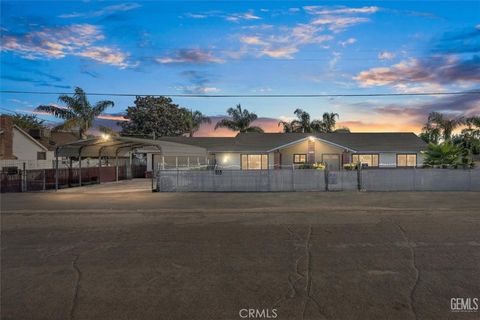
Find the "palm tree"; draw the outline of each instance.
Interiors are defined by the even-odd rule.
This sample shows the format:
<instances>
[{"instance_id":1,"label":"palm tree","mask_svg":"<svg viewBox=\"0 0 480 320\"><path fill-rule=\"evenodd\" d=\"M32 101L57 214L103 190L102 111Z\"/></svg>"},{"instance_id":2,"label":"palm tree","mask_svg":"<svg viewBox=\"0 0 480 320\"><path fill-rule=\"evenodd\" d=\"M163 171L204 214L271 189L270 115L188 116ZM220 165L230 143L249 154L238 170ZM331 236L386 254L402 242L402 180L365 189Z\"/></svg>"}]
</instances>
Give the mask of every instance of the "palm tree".
<instances>
[{"instance_id":1,"label":"palm tree","mask_svg":"<svg viewBox=\"0 0 480 320\"><path fill-rule=\"evenodd\" d=\"M436 112L431 112L428 117L427 124L427 128L430 123L430 126L434 125L434 127L438 128L442 133L442 137L444 141L450 140L452 136L453 131L458 127L466 123L464 117L450 118L452 119L446 118L443 114Z\"/></svg>"},{"instance_id":2,"label":"palm tree","mask_svg":"<svg viewBox=\"0 0 480 320\"><path fill-rule=\"evenodd\" d=\"M308 113L303 110L299 108L297 108L293 113L297 116L298 120L292 120L291 125L294 130L294 132L298 132L307 133L312 132L312 124L310 120L310 116L309 113Z\"/></svg>"},{"instance_id":3,"label":"palm tree","mask_svg":"<svg viewBox=\"0 0 480 320\"><path fill-rule=\"evenodd\" d=\"M86 139L87 130L92 127L94 119L102 113L103 113L106 108L114 106L114 102L106 100L99 101L93 107L89 102L84 91L80 88L76 86L74 96L63 95L59 96L58 100L66 105L65 107L61 107L53 105L41 105L35 110L49 113L58 118L65 120L64 123L54 128L55 130L66 129L70 129L75 127L79 128L80 139Z\"/></svg>"},{"instance_id":4,"label":"palm tree","mask_svg":"<svg viewBox=\"0 0 480 320\"><path fill-rule=\"evenodd\" d=\"M247 132L253 132L264 133L263 129L257 126L251 126L251 123L257 119L257 115L255 113L251 113L247 110L242 108L239 103L235 108L229 108L227 111L228 115L233 119L223 119L218 122L215 126L215 130L218 128L227 128L234 131L238 131L242 133Z\"/></svg>"},{"instance_id":5,"label":"palm tree","mask_svg":"<svg viewBox=\"0 0 480 320\"><path fill-rule=\"evenodd\" d=\"M455 145L452 141L448 140L443 142L439 144L435 144L431 143L427 146L427 149L424 153L424 164L428 166L435 167L447 168L451 167L456 168L460 166L465 167L471 166L472 162L466 150L459 146Z\"/></svg>"},{"instance_id":6,"label":"palm tree","mask_svg":"<svg viewBox=\"0 0 480 320\"><path fill-rule=\"evenodd\" d=\"M279 121L278 126L283 126L283 132L286 133L290 133L294 132L294 128L291 122L285 121Z\"/></svg>"},{"instance_id":7,"label":"palm tree","mask_svg":"<svg viewBox=\"0 0 480 320\"><path fill-rule=\"evenodd\" d=\"M297 119L290 122L282 121L279 122L279 126L282 125L285 133L291 132L310 133L318 133L333 132L336 124L336 119L340 116L336 113L324 113L321 120L311 120L310 114L299 108L298 108L293 112L297 117Z\"/></svg>"},{"instance_id":8,"label":"palm tree","mask_svg":"<svg viewBox=\"0 0 480 320\"><path fill-rule=\"evenodd\" d=\"M322 117L323 120L322 120L324 131L325 132L330 133L328 132L333 132L336 124L336 117L338 120L339 116L338 113L324 113Z\"/></svg>"},{"instance_id":9,"label":"palm tree","mask_svg":"<svg viewBox=\"0 0 480 320\"><path fill-rule=\"evenodd\" d=\"M211 119L209 117L205 116L199 111L188 111L186 115L185 122L189 136L189 137L193 137L195 132L199 130L201 124L206 123L211 123Z\"/></svg>"}]
</instances>

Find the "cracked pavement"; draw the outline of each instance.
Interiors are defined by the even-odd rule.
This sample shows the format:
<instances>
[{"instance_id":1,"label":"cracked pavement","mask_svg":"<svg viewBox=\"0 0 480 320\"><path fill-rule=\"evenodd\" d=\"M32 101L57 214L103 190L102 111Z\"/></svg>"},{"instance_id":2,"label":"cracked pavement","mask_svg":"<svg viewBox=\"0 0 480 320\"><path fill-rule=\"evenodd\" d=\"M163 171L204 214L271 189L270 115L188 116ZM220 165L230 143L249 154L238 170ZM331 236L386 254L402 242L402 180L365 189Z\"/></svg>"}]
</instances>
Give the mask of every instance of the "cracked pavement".
<instances>
[{"instance_id":1,"label":"cracked pavement","mask_svg":"<svg viewBox=\"0 0 480 320\"><path fill-rule=\"evenodd\" d=\"M1 319L241 319L238 313L241 308L277 309L278 319L479 319L480 313L450 313L450 297L480 297L480 193L408 193L348 193L178 193L158 194L140 186L147 181L134 181L100 187L64 190L57 193L1 194Z\"/></svg>"}]
</instances>

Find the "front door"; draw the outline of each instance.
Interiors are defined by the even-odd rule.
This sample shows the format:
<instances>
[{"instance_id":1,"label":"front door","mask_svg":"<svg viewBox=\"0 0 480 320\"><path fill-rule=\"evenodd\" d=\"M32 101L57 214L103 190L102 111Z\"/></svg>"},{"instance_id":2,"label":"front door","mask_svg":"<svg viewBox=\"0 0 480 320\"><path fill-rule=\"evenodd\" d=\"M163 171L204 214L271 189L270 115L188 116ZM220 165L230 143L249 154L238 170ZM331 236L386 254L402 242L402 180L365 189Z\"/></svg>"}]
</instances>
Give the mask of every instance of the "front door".
<instances>
[{"instance_id":1,"label":"front door","mask_svg":"<svg viewBox=\"0 0 480 320\"><path fill-rule=\"evenodd\" d=\"M340 169L340 155L338 154L323 154L323 162L328 165L327 166L328 170L335 171L339 171Z\"/></svg>"}]
</instances>

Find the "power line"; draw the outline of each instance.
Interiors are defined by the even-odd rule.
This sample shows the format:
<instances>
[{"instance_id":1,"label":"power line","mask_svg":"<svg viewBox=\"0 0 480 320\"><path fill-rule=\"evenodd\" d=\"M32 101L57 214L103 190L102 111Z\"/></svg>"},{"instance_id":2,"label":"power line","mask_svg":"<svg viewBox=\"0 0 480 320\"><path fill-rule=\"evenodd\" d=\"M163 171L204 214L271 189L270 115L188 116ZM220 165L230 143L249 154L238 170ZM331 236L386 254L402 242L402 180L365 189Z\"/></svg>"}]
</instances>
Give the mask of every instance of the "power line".
<instances>
[{"instance_id":1,"label":"power line","mask_svg":"<svg viewBox=\"0 0 480 320\"><path fill-rule=\"evenodd\" d=\"M428 96L451 95L466 95L464 94L473 95L480 94L480 91L460 91L458 92L429 92L407 93L379 93L357 94L145 94L123 93L102 93L96 92L86 93L87 95L94 96L114 96L125 97L148 96L161 96L174 97L197 98L300 98L333 97L379 97L402 96ZM72 92L54 92L32 91L6 90L0 90L0 93L5 94L27 94L50 95L64 95L75 94Z\"/></svg>"}]
</instances>

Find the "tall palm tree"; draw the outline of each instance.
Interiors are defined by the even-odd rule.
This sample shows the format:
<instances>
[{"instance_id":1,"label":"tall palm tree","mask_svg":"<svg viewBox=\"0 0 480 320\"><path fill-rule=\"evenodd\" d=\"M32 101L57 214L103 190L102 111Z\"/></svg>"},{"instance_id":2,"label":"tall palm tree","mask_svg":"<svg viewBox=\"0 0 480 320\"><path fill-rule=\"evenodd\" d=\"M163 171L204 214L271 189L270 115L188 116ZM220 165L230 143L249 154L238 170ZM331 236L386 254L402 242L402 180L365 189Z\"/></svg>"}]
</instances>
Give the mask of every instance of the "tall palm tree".
<instances>
[{"instance_id":1,"label":"tall palm tree","mask_svg":"<svg viewBox=\"0 0 480 320\"><path fill-rule=\"evenodd\" d=\"M436 112L431 112L428 117L427 124L426 126L434 127L439 129L442 133L442 137L444 141L450 140L452 136L453 131L458 127L466 123L464 117L450 118L446 118L443 114Z\"/></svg>"},{"instance_id":2,"label":"tall palm tree","mask_svg":"<svg viewBox=\"0 0 480 320\"><path fill-rule=\"evenodd\" d=\"M329 133L334 131L336 123L336 119L340 118L339 117L338 113L324 113L322 117L322 120L324 131L325 132Z\"/></svg>"},{"instance_id":3,"label":"tall palm tree","mask_svg":"<svg viewBox=\"0 0 480 320\"><path fill-rule=\"evenodd\" d=\"M223 119L218 122L215 126L215 130L218 128L227 128L234 131L238 131L242 133L247 132L255 132L264 133L263 129L257 126L251 126L251 123L257 119L257 115L255 113L251 113L247 110L242 108L239 103L235 108L229 108L227 111L228 115L233 119Z\"/></svg>"},{"instance_id":4,"label":"tall palm tree","mask_svg":"<svg viewBox=\"0 0 480 320\"><path fill-rule=\"evenodd\" d=\"M40 105L35 110L50 113L56 117L64 120L64 123L54 128L57 130L78 127L81 139L86 139L87 130L92 127L94 119L102 113L103 113L106 108L114 106L114 102L106 100L100 101L93 106L89 102L83 89L76 87L73 96L63 95L59 96L58 100L63 103L66 107L61 107L53 105Z\"/></svg>"},{"instance_id":5,"label":"tall palm tree","mask_svg":"<svg viewBox=\"0 0 480 320\"><path fill-rule=\"evenodd\" d=\"M189 137L193 137L195 132L199 130L201 124L206 123L211 123L211 119L209 117L205 116L199 111L187 111L185 122L189 136Z\"/></svg>"},{"instance_id":6,"label":"tall palm tree","mask_svg":"<svg viewBox=\"0 0 480 320\"><path fill-rule=\"evenodd\" d=\"M282 121L279 122L279 126L282 125L283 127L283 131L287 133L289 132L312 133L318 133L333 132L336 124L336 119L340 116L336 113L324 113L321 120L316 119L311 121L310 114L299 108L298 108L293 112L297 117L297 119L290 122Z\"/></svg>"},{"instance_id":7,"label":"tall palm tree","mask_svg":"<svg viewBox=\"0 0 480 320\"><path fill-rule=\"evenodd\" d=\"M294 132L296 132L309 133L313 131L309 113L308 113L303 110L299 108L297 108L293 113L297 116L298 120L293 120L291 123L293 129L294 127Z\"/></svg>"}]
</instances>

